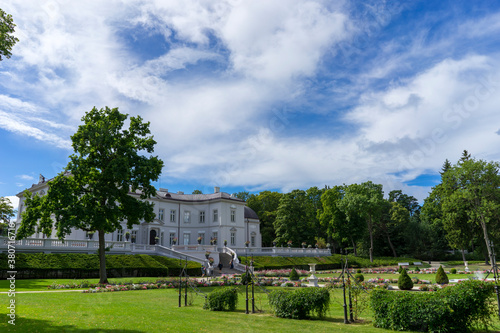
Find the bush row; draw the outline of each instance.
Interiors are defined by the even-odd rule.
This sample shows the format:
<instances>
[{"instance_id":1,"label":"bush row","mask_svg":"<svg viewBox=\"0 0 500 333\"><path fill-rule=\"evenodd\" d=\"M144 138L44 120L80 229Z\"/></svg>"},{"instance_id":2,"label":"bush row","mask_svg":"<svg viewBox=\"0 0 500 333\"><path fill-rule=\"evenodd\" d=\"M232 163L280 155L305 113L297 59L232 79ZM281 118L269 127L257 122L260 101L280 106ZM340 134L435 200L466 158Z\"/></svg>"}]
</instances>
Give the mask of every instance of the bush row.
<instances>
[{"instance_id":1,"label":"bush row","mask_svg":"<svg viewBox=\"0 0 500 333\"><path fill-rule=\"evenodd\" d=\"M466 332L473 327L481 326L485 327L491 324L491 317L495 312L492 306L493 285L480 281L469 280L460 283L453 287L448 287L432 293L422 292L397 292L380 289L374 290L371 295L371 304L374 311L374 326L394 330L400 330L450 332Z\"/></svg>"},{"instance_id":2,"label":"bush row","mask_svg":"<svg viewBox=\"0 0 500 333\"><path fill-rule=\"evenodd\" d=\"M335 253L334 255L322 257L278 257L264 256L254 257L254 267L259 270L270 269L277 269L292 268L309 270L309 264L312 263L316 264L316 269L320 270L341 269L341 255ZM362 268L386 266L395 266L400 262L408 262L421 261L417 259L407 258L381 257L374 259L373 263L367 258L357 257L349 254L348 259L349 267L353 268ZM243 263L247 262L247 257L240 257L240 261Z\"/></svg>"},{"instance_id":3,"label":"bush row","mask_svg":"<svg viewBox=\"0 0 500 333\"><path fill-rule=\"evenodd\" d=\"M330 299L330 294L327 288L302 288L300 289L291 291L289 290L276 290L271 292L268 297L269 299L269 303L275 315L281 318L304 319L309 317L314 312L318 317L323 318L329 307Z\"/></svg>"},{"instance_id":4,"label":"bush row","mask_svg":"<svg viewBox=\"0 0 500 333\"><path fill-rule=\"evenodd\" d=\"M93 278L99 276L99 258L97 254L55 254L33 253L17 253L15 258L16 278ZM139 255L106 255L106 265L108 277L149 276L178 276L185 262L179 263L178 259L167 258L161 256ZM8 263L7 254L0 254L0 262L1 278L6 278L5 274L8 269L7 264ZM193 262L188 262L188 275L200 275L200 264Z\"/></svg>"}]
</instances>

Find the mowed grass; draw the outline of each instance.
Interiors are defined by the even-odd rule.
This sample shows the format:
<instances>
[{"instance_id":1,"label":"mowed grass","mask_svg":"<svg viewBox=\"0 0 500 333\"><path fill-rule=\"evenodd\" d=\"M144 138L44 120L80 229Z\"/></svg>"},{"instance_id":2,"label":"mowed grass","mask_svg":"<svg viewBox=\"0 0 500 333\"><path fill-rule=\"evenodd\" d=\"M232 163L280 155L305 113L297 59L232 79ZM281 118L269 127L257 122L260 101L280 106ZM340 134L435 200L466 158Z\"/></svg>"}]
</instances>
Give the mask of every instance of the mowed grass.
<instances>
[{"instance_id":1,"label":"mowed grass","mask_svg":"<svg viewBox=\"0 0 500 333\"><path fill-rule=\"evenodd\" d=\"M15 287L16 291L37 291L48 290L48 286L55 282L57 284L66 284L74 282L78 283L84 280L93 283L98 283L99 279L94 279L23 279L15 281ZM110 284L114 284L118 282L131 282L135 283L142 282L154 282L160 279L175 279L175 277L169 277L165 278L159 277L132 277L128 278L112 278L108 280ZM10 285L10 280L0 280L0 292L5 292L9 291Z\"/></svg>"},{"instance_id":2,"label":"mowed grass","mask_svg":"<svg viewBox=\"0 0 500 333\"><path fill-rule=\"evenodd\" d=\"M76 292L66 293L37 293L16 295L16 326L7 324L6 308L9 298L3 293L0 314L0 332L329 332L333 331L352 332L388 332L373 327L370 318L366 317L364 322L347 325L343 324L343 311L340 292L334 292L330 311L325 319L301 320L280 319L271 315L267 300L267 295L263 293L256 293L256 307L264 311L254 314L245 314L245 299L244 288L240 287L238 307L236 312L215 312L202 309L204 298L200 296L193 296L193 305L184 308L184 299L182 299L182 307L178 308L178 291L172 289L85 294ZM212 288L203 288L206 293Z\"/></svg>"},{"instance_id":3,"label":"mowed grass","mask_svg":"<svg viewBox=\"0 0 500 333\"><path fill-rule=\"evenodd\" d=\"M342 289L331 292L332 301L325 319L298 320L282 319L273 316L268 305L267 296L257 288L255 295L257 314L245 314L245 287L239 287L239 299L237 310L233 312L216 312L203 310L204 297L192 292L188 292L188 302L192 301L192 305L185 307L183 294L182 307L178 307L178 290L168 289L85 294L80 292L26 293L16 294L16 326L8 324L7 309L9 298L6 294L0 294L0 332L136 332L337 332L390 332L387 330L375 328L372 324L373 314L368 307L361 316L361 321L347 325L343 323ZM214 288L200 288L206 294ZM500 329L497 318L493 330ZM271 290L278 288L267 288Z\"/></svg>"}]
</instances>

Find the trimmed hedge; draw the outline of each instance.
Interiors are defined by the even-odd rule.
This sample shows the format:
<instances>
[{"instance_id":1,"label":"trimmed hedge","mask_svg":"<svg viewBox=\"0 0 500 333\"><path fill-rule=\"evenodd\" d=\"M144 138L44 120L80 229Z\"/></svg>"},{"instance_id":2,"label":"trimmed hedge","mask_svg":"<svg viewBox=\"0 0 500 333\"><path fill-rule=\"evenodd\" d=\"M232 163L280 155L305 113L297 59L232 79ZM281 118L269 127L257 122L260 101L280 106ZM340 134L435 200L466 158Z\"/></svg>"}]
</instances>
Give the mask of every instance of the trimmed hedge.
<instances>
[{"instance_id":1,"label":"trimmed hedge","mask_svg":"<svg viewBox=\"0 0 500 333\"><path fill-rule=\"evenodd\" d=\"M37 278L90 278L99 277L99 258L97 254L79 254L75 253L63 254L23 253L17 253L15 258L16 262L16 278L21 279L26 278L30 279ZM170 276L178 276L181 270L179 260L160 256L140 255L106 255L106 265L108 277L155 276L159 277ZM7 264L7 254L0 254L0 270L2 271L1 278L6 278ZM194 262L188 262L188 275L199 275L201 265Z\"/></svg>"},{"instance_id":2,"label":"trimmed hedge","mask_svg":"<svg viewBox=\"0 0 500 333\"><path fill-rule=\"evenodd\" d=\"M236 309L236 305L238 300L238 290L235 288L218 288L213 291L207 296L206 301L203 308L213 311L226 311L224 310L233 311Z\"/></svg>"},{"instance_id":3,"label":"trimmed hedge","mask_svg":"<svg viewBox=\"0 0 500 333\"><path fill-rule=\"evenodd\" d=\"M312 263L316 264L316 270L322 270L341 269L341 255L335 253L334 255L321 257L287 257L279 256L275 257L269 256L263 256L253 257L254 262L253 265L257 270L274 269L289 269L293 268L305 270L309 270L309 264ZM372 264L368 258L356 257L350 254L348 257L349 267L354 268L362 268L386 266L395 266L402 261L419 261L418 259L385 257L376 258ZM238 257L243 264L247 261L247 257ZM248 261L251 261L250 257L248 257Z\"/></svg>"},{"instance_id":4,"label":"trimmed hedge","mask_svg":"<svg viewBox=\"0 0 500 333\"><path fill-rule=\"evenodd\" d=\"M303 288L295 290L276 290L271 292L268 297L269 299L269 303L276 316L281 318L304 319L309 317L312 312L316 313L318 317L323 318L329 307L330 301L330 295L327 288L313 288Z\"/></svg>"},{"instance_id":5,"label":"trimmed hedge","mask_svg":"<svg viewBox=\"0 0 500 333\"><path fill-rule=\"evenodd\" d=\"M473 327L481 326L486 327L491 324L491 316L495 314L495 310L492 306L494 288L493 284L475 280L470 280L459 283L455 286L442 289L435 292L409 292L403 291L395 292L377 288L371 293L371 305L374 312L374 326L376 327L402 331L400 330L451 332L466 332Z\"/></svg>"}]
</instances>

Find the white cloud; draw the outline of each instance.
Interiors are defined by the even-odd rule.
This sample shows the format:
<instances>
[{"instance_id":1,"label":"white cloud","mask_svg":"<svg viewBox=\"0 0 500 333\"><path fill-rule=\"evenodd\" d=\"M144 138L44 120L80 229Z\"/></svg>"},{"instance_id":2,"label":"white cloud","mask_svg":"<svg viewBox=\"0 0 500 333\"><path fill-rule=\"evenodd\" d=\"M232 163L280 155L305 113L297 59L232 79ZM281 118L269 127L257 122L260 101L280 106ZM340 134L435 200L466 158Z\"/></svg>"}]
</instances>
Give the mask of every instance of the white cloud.
<instances>
[{"instance_id":1,"label":"white cloud","mask_svg":"<svg viewBox=\"0 0 500 333\"><path fill-rule=\"evenodd\" d=\"M370 45L402 8L387 9L382 4L366 10L373 20L361 22L350 16L348 3L333 5L327 1L187 1L115 1L75 2L70 6L57 1L27 1L7 3L5 9L14 16L20 41L16 46L13 58L1 66L0 128L62 148L70 147L69 137L74 131L83 113L94 107L119 106L121 111L151 120L151 129L158 143L156 151L166 163L165 173L170 179L192 180L219 185L241 185L263 189L330 185L375 180L394 188L400 186L421 196L425 189L405 186L401 183L439 167L446 157L453 160L466 148L476 156L494 156L498 142L498 99L499 64L491 54L447 55L446 50L460 38L450 33L429 42L426 30L415 31L408 36L390 38L379 45ZM350 131L306 135L292 129L291 122L276 117L275 112L289 105L308 104L309 84L323 70L330 79L331 104L319 111L314 104L301 112L341 118ZM358 45L360 54L377 49L377 54L362 64L359 60L345 66L361 64L355 71L328 72L324 64L353 44L358 33L368 37L366 45ZM132 49L122 35L136 29L133 38L140 39L160 35L165 39L165 53L145 58L139 49ZM450 24L460 31L468 31L468 38L493 35L498 29L496 13L481 20ZM339 100L359 103L346 110L334 109ZM493 75L489 93L480 86L484 75ZM462 106L461 112L454 105Z\"/></svg>"},{"instance_id":2,"label":"white cloud","mask_svg":"<svg viewBox=\"0 0 500 333\"><path fill-rule=\"evenodd\" d=\"M34 180L34 177L30 175L18 175L17 177L23 180Z\"/></svg>"}]
</instances>

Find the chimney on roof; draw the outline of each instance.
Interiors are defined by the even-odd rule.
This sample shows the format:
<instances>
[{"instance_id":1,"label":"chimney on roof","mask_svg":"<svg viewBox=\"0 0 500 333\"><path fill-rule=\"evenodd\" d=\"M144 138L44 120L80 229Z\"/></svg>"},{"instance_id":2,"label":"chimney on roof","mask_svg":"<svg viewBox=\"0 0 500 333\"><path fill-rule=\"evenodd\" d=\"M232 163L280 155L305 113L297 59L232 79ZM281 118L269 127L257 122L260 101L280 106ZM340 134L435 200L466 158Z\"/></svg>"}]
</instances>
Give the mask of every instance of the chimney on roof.
<instances>
[{"instance_id":1,"label":"chimney on roof","mask_svg":"<svg viewBox=\"0 0 500 333\"><path fill-rule=\"evenodd\" d=\"M183 195L185 193L182 191L178 191L177 194Z\"/></svg>"},{"instance_id":2,"label":"chimney on roof","mask_svg":"<svg viewBox=\"0 0 500 333\"><path fill-rule=\"evenodd\" d=\"M168 189L162 188L159 189L160 192L164 192L168 193Z\"/></svg>"},{"instance_id":3,"label":"chimney on roof","mask_svg":"<svg viewBox=\"0 0 500 333\"><path fill-rule=\"evenodd\" d=\"M214 187L214 193L220 193L220 187Z\"/></svg>"}]
</instances>

